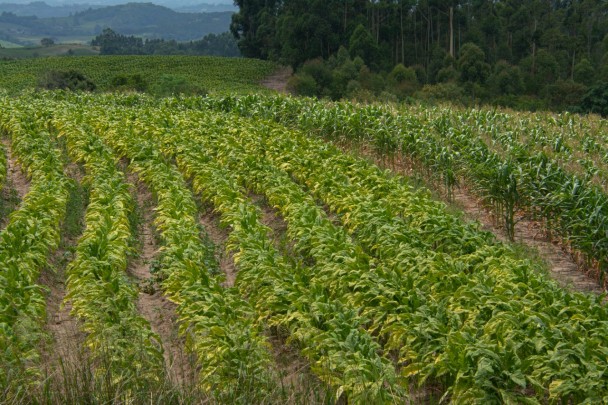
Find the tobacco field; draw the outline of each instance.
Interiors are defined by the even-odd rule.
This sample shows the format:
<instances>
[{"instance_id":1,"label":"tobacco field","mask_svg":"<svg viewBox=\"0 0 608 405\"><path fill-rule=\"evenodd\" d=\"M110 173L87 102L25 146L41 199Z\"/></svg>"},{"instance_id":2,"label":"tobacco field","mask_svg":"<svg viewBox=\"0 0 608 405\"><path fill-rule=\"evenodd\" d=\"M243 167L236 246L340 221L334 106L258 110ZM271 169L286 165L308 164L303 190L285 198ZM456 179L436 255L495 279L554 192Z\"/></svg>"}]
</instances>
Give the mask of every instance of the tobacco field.
<instances>
[{"instance_id":1,"label":"tobacco field","mask_svg":"<svg viewBox=\"0 0 608 405\"><path fill-rule=\"evenodd\" d=\"M605 120L568 115L528 114L469 109L379 106L260 95L155 99L137 94L79 94L34 92L0 100L0 187L10 188L8 162L14 160L29 181L27 193L0 223L0 393L8 403L83 400L89 403L174 403L206 401L213 403L540 403L608 403L608 309L603 296L574 292L559 286L535 262L451 210L419 184L418 177L440 190L449 201L458 187L466 187L484 203L511 238L519 214L533 218L602 283L608 270L608 155ZM50 289L45 274L56 274L65 290L59 297L83 337L74 344L87 355L84 370L72 374L48 359L59 338L49 330ZM170 306L177 335L171 343L141 309L141 296L150 295L149 283ZM137 280L131 270L139 255L137 215L153 227L154 252L149 262L150 280ZM173 344L181 346L192 362L194 397L179 392L180 380L168 372ZM64 234L77 189L82 193L82 228L70 239ZM358 149L383 160L385 169L343 150ZM135 194L140 187L150 191L146 208ZM78 395L68 388L74 381L89 388ZM414 175L404 177L397 168L405 161ZM226 235L219 245L208 236L216 231ZM286 362L304 365L294 371ZM287 362L279 353L289 351Z\"/></svg>"}]
</instances>

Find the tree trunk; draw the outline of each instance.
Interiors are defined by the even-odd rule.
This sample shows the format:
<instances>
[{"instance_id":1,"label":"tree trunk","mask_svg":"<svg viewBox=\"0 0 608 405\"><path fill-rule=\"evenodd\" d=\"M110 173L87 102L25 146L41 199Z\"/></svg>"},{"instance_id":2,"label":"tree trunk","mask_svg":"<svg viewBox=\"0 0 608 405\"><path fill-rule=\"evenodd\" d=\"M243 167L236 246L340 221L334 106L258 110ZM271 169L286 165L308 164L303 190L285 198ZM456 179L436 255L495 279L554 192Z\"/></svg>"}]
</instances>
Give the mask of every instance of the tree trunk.
<instances>
[{"instance_id":1,"label":"tree trunk","mask_svg":"<svg viewBox=\"0 0 608 405\"><path fill-rule=\"evenodd\" d=\"M348 0L344 0L344 31L345 33L347 29L347 25L348 7Z\"/></svg>"},{"instance_id":2,"label":"tree trunk","mask_svg":"<svg viewBox=\"0 0 608 405\"><path fill-rule=\"evenodd\" d=\"M536 37L535 39L536 34L538 21L535 17L534 23L533 36L534 36L533 40L532 49L532 76L536 75L535 74L536 66Z\"/></svg>"},{"instance_id":3,"label":"tree trunk","mask_svg":"<svg viewBox=\"0 0 608 405\"><path fill-rule=\"evenodd\" d=\"M404 36L403 15L403 6L401 3L400 8L400 21L401 41L401 61L404 65L405 63L405 49Z\"/></svg>"},{"instance_id":4,"label":"tree trunk","mask_svg":"<svg viewBox=\"0 0 608 405\"><path fill-rule=\"evenodd\" d=\"M571 80L574 80L574 70L575 66L576 50L575 51L574 49L572 58L571 75Z\"/></svg>"},{"instance_id":5,"label":"tree trunk","mask_svg":"<svg viewBox=\"0 0 608 405\"><path fill-rule=\"evenodd\" d=\"M449 14L449 21L450 27L449 52L450 56L453 58L455 57L454 52L454 37L453 16L453 11L454 11L453 7L450 7Z\"/></svg>"}]
</instances>

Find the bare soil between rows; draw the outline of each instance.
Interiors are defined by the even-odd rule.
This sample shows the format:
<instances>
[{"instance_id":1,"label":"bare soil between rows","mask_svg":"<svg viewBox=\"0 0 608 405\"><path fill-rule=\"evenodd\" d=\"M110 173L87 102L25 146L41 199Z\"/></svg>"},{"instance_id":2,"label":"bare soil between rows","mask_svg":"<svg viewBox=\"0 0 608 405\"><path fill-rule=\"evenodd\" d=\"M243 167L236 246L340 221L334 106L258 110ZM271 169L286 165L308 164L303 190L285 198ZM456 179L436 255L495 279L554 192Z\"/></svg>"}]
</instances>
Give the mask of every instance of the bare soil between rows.
<instances>
[{"instance_id":1,"label":"bare soil between rows","mask_svg":"<svg viewBox=\"0 0 608 405\"><path fill-rule=\"evenodd\" d=\"M564 250L558 241L552 241L548 239L538 223L521 216L515 226L515 242L536 250L539 256L547 265L550 276L563 287L575 291L600 294L604 292L597 280L582 272L577 264L570 254ZM509 243L505 229L495 225L491 213L484 209L474 196L462 187L454 192L454 199L456 204L470 219L479 221L485 229L495 234L498 239L505 243Z\"/></svg>"},{"instance_id":2,"label":"bare soil between rows","mask_svg":"<svg viewBox=\"0 0 608 405\"><path fill-rule=\"evenodd\" d=\"M204 208L199 214L199 223L203 228L207 236L215 247L215 258L219 265L220 269L225 275L224 287L233 287L237 276L237 269L234 262L232 253L227 251L226 247L229 231L221 226L220 221L220 215L215 212L210 208Z\"/></svg>"},{"instance_id":3,"label":"bare soil between rows","mask_svg":"<svg viewBox=\"0 0 608 405\"><path fill-rule=\"evenodd\" d=\"M286 403L321 403L314 396L324 392L323 384L311 372L309 362L299 354L297 349L286 343L285 337L278 336L276 331L267 330L266 334L271 350L281 387L285 390ZM234 262L232 253L226 250L226 244L231 230L220 225L220 215L210 207L203 207L199 215L199 224L203 226L205 232L209 239L216 247L216 259L219 263L220 268L226 278L224 285L227 289L234 286L238 272L238 268ZM248 197L260 210L262 215L260 222L271 229L270 237L276 249L287 254L293 250L293 242L289 241L286 235L287 224L277 211L267 204L264 196L249 192Z\"/></svg>"},{"instance_id":4,"label":"bare soil between rows","mask_svg":"<svg viewBox=\"0 0 608 405\"><path fill-rule=\"evenodd\" d=\"M153 331L159 335L164 349L165 368L168 372L169 378L179 386L191 386L196 379L196 373L193 356L185 352L185 340L178 335L178 318L176 314L176 305L168 300L154 281L154 277L151 270L160 248L156 240L153 222L153 210L150 205L154 200L152 193L138 178L135 174L129 173L126 177L141 214L141 221L139 229L140 248L138 257L130 263L128 271L136 280L139 285L139 293L137 303L137 308L139 312L150 324Z\"/></svg>"},{"instance_id":5,"label":"bare soil between rows","mask_svg":"<svg viewBox=\"0 0 608 405\"><path fill-rule=\"evenodd\" d=\"M71 314L72 307L71 302L65 300L66 296L66 269L69 261L73 259L73 249L77 243L78 235L68 236L62 229L62 241L58 250L54 252L50 260L52 268L44 270L39 280L39 284L46 286L49 292L47 299L47 318L46 329L50 335L51 341L47 343L48 347L43 350L44 362L47 375L56 377L57 382L68 375L79 376L88 375L91 366L88 353L85 345L86 335L82 330L82 322ZM79 183L83 180L79 165L73 164L68 164L65 170L67 176ZM80 373L76 370L87 371Z\"/></svg>"},{"instance_id":6,"label":"bare soil between rows","mask_svg":"<svg viewBox=\"0 0 608 405\"><path fill-rule=\"evenodd\" d=\"M7 155L7 184L10 184L15 191L20 200L22 200L29 190L30 183L17 161L16 157L13 155L10 141L6 139L2 139L2 142L5 147Z\"/></svg>"}]
</instances>

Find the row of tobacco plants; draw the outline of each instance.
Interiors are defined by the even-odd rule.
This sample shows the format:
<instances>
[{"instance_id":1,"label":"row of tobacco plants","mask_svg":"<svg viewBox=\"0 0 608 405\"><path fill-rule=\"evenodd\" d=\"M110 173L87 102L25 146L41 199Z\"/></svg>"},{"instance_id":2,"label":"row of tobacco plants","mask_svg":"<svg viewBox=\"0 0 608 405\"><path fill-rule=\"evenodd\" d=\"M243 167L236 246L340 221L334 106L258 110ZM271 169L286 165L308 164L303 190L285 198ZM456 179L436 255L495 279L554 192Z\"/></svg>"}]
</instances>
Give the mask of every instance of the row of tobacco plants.
<instances>
[{"instance_id":1,"label":"row of tobacco plants","mask_svg":"<svg viewBox=\"0 0 608 405\"><path fill-rule=\"evenodd\" d=\"M47 266L50 253L57 248L60 241L59 228L65 214L68 195L68 182L63 173L63 164L60 150L56 148L42 122L38 111L27 107L18 112L8 100L1 100L0 125L1 136L9 138L13 154L19 161L31 182L28 193L24 197L18 210L11 214L7 225L0 233L0 324L0 384L2 395L7 402L20 401L41 377L39 365L41 360L40 344L44 337L43 326L46 314L46 303L43 288L36 283L43 268Z\"/></svg>"}]
</instances>

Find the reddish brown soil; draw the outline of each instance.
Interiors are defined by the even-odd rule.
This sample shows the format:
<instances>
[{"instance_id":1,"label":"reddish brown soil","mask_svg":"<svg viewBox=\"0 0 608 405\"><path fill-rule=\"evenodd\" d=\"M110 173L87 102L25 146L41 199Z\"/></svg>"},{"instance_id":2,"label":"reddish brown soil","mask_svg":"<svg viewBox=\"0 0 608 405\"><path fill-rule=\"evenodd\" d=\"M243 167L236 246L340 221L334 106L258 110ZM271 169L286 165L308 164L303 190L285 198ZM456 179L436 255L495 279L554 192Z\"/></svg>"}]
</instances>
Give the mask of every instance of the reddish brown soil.
<instances>
[{"instance_id":1,"label":"reddish brown soil","mask_svg":"<svg viewBox=\"0 0 608 405\"><path fill-rule=\"evenodd\" d=\"M255 193L251 193L247 196L260 208L262 215L260 219L262 223L271 229L271 238L273 239L273 243L277 250L283 254L288 258L295 258L299 256L295 249L294 242L287 235L287 223L278 210L268 205L264 196Z\"/></svg>"},{"instance_id":2,"label":"reddish brown soil","mask_svg":"<svg viewBox=\"0 0 608 405\"><path fill-rule=\"evenodd\" d=\"M275 335L269 335L269 340L272 346L272 351L282 385L289 393L288 403L319 403L324 394L323 385L311 371L308 360L301 356L296 349L290 346L281 338ZM271 238L276 249L289 258L300 257L295 250L294 241L287 237L287 224L278 210L268 205L264 196L250 192L248 196L260 209L262 214L261 222L271 229Z\"/></svg>"},{"instance_id":3,"label":"reddish brown soil","mask_svg":"<svg viewBox=\"0 0 608 405\"><path fill-rule=\"evenodd\" d=\"M286 344L284 340L274 335L269 335L268 339L272 347L272 354L279 374L280 382L289 396L285 399L287 404L298 404L302 403L311 404L323 403L322 398L326 395L324 386L312 372L308 361L300 355L296 349Z\"/></svg>"},{"instance_id":4,"label":"reddish brown soil","mask_svg":"<svg viewBox=\"0 0 608 405\"><path fill-rule=\"evenodd\" d=\"M5 183L0 191L0 199L12 206L16 202L15 199L21 201L29 190L29 181L24 173L22 172L20 167L12 153L10 145L10 141L6 139L2 139L1 141L5 148L7 155L7 170ZM2 229L8 224L9 216L0 217L0 229Z\"/></svg>"},{"instance_id":5,"label":"reddish brown soil","mask_svg":"<svg viewBox=\"0 0 608 405\"><path fill-rule=\"evenodd\" d=\"M559 243L548 240L538 223L520 216L515 227L515 242L536 250L540 258L546 263L551 275L561 286L577 291L601 294L603 290L596 280L582 272L569 253L563 250ZM461 188L454 193L454 203L466 214L467 218L479 221L485 229L495 234L499 240L509 244L507 235L504 228L496 226L490 213L481 206L468 190Z\"/></svg>"},{"instance_id":6,"label":"reddish brown soil","mask_svg":"<svg viewBox=\"0 0 608 405\"><path fill-rule=\"evenodd\" d=\"M90 366L89 358L85 344L86 335L82 330L82 323L70 314L72 307L70 302L64 302L66 293L65 278L65 263L62 262L66 253L66 249L59 249L54 255L52 260L56 272L47 269L41 276L38 283L48 288L49 294L47 298L47 322L46 327L51 339L42 350L46 372L48 376L54 376L57 381L61 381L63 374L70 375L80 375L74 371ZM69 244L74 242L65 242Z\"/></svg>"}]
</instances>

